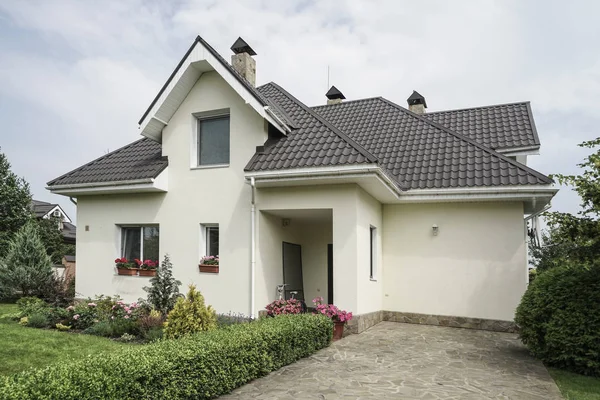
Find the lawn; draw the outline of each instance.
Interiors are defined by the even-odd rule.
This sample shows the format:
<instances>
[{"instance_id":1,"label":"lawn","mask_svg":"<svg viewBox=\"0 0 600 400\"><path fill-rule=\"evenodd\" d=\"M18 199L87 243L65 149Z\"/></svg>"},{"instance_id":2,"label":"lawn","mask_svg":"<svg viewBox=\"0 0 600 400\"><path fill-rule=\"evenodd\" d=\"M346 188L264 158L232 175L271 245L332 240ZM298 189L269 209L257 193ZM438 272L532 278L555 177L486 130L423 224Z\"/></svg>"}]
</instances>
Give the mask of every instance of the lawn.
<instances>
[{"instance_id":1,"label":"lawn","mask_svg":"<svg viewBox=\"0 0 600 400\"><path fill-rule=\"evenodd\" d=\"M556 382L564 397L568 400L600 400L600 378L590 377L551 368L547 368L550 374Z\"/></svg>"},{"instance_id":2,"label":"lawn","mask_svg":"<svg viewBox=\"0 0 600 400\"><path fill-rule=\"evenodd\" d=\"M33 367L39 367L73 358L79 358L99 352L113 351L128 345L103 338L89 335L61 332L53 330L29 328L21 326L15 321L5 315L18 312L15 304L0 304L0 336L1 340L0 351L0 375L6 375L18 372Z\"/></svg>"}]
</instances>

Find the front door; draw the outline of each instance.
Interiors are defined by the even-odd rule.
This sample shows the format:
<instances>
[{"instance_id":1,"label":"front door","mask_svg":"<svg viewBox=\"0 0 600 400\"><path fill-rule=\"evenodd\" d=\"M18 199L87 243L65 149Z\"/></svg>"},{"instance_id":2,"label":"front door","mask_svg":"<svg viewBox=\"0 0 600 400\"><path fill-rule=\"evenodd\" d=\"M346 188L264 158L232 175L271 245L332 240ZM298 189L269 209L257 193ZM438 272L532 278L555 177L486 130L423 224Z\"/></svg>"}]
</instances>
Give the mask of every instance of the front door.
<instances>
[{"instance_id":1,"label":"front door","mask_svg":"<svg viewBox=\"0 0 600 400\"><path fill-rule=\"evenodd\" d=\"M283 242L283 275L285 287L285 299L290 299L292 296L292 292L295 292L293 297L297 299L304 300L302 267L301 250L301 246L293 243Z\"/></svg>"}]
</instances>

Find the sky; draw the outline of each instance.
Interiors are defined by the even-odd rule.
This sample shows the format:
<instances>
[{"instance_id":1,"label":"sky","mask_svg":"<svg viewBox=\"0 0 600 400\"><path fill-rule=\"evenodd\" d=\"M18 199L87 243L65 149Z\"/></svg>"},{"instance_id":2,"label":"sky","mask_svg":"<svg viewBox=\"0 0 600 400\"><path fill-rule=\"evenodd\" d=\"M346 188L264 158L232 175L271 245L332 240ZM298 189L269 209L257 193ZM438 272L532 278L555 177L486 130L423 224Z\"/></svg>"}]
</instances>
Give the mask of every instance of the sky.
<instances>
[{"instance_id":1,"label":"sky","mask_svg":"<svg viewBox=\"0 0 600 400\"><path fill-rule=\"evenodd\" d=\"M530 100L541 143L541 156L530 156L528 165L546 174L573 174L590 150L577 147L577 143L599 137L600 113L600 1L491 1L487 0L459 1L305 1L256 0L228 1L182 0L75 1L59 0L0 0L0 150L7 155L14 172L28 181L35 199L59 203L74 220L76 207L65 197L52 194L45 189L46 182L140 137L137 122L198 33L228 60L232 43L241 35L257 53L257 84L276 82L308 105L324 104L328 81L342 91L348 100L380 95L403 106L414 89L426 96L428 112ZM576 213L579 208L579 199L571 189L563 187L553 202L553 210Z\"/></svg>"}]
</instances>

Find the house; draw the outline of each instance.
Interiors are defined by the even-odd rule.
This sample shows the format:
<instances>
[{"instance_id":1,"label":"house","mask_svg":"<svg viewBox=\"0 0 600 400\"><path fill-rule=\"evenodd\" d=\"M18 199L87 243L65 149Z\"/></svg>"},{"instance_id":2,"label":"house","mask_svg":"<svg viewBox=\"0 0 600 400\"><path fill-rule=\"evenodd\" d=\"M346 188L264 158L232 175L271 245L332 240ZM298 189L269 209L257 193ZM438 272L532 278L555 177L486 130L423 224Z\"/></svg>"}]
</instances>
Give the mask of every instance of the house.
<instances>
[{"instance_id":1,"label":"house","mask_svg":"<svg viewBox=\"0 0 600 400\"><path fill-rule=\"evenodd\" d=\"M48 182L50 192L77 198L77 218L81 229L77 241L77 292L84 294L119 294L128 301L143 297L148 278L116 275L113 261L116 257L161 259L168 252L174 265L174 275L185 284L195 283L218 312L232 311L255 315L277 296L277 285L286 283L285 294L310 300L319 295L356 315L352 328L358 332L384 319L495 329L510 329L515 309L527 285L526 221L544 209L557 191L548 177L526 166L528 156L538 154L540 144L528 102L428 113L426 99L416 91L408 97L408 109L381 97L349 100L334 86L327 94L327 103L310 108L274 82L255 87L255 51L240 38L234 44L231 65L198 36L140 119L140 139ZM218 272L199 272L199 259L206 255L220 255Z\"/></svg>"},{"instance_id":2,"label":"house","mask_svg":"<svg viewBox=\"0 0 600 400\"><path fill-rule=\"evenodd\" d=\"M59 205L37 200L31 200L31 207L36 218L40 219L57 218L58 228L61 232L64 244L70 244L75 245L76 241L76 227L72 222L72 221Z\"/></svg>"}]
</instances>

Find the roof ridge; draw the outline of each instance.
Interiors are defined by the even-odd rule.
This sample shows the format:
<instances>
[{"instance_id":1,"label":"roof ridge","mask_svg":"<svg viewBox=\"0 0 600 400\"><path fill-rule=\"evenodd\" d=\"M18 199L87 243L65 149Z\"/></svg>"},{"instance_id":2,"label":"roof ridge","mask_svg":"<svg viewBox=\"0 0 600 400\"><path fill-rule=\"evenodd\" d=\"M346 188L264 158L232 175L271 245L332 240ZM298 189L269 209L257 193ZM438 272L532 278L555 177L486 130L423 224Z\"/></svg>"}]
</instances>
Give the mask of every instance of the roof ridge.
<instances>
[{"instance_id":1,"label":"roof ridge","mask_svg":"<svg viewBox=\"0 0 600 400\"><path fill-rule=\"evenodd\" d=\"M518 102L502 103L483 106L471 107L455 109L442 110L424 113L426 114L423 115L434 114L444 113L451 112L466 111L483 109L496 107L525 104L526 105L530 103L530 101L520 101Z\"/></svg>"},{"instance_id":2,"label":"roof ridge","mask_svg":"<svg viewBox=\"0 0 600 400\"><path fill-rule=\"evenodd\" d=\"M59 180L64 178L84 168L104 159L129 147L141 141L148 140L152 140L145 137L143 137L135 141L127 144L113 151L103 155L89 162L70 171L46 183L48 186L52 186L52 183Z\"/></svg>"},{"instance_id":3,"label":"roof ridge","mask_svg":"<svg viewBox=\"0 0 600 400\"><path fill-rule=\"evenodd\" d=\"M370 161L378 164L378 159L371 153L354 140L341 131L309 107L300 101L280 86L274 82L270 82L262 86L272 85L284 95L303 109L309 114L351 146Z\"/></svg>"},{"instance_id":4,"label":"roof ridge","mask_svg":"<svg viewBox=\"0 0 600 400\"><path fill-rule=\"evenodd\" d=\"M381 96L375 96L371 97L365 98L350 100L345 100L339 103L328 104L324 104L320 105L310 106L311 109L313 109L332 106L339 106L347 104L352 103L360 102L370 100L375 100L381 98Z\"/></svg>"},{"instance_id":5,"label":"roof ridge","mask_svg":"<svg viewBox=\"0 0 600 400\"><path fill-rule=\"evenodd\" d=\"M529 167L509 158L494 150L462 134L456 132L444 126L430 120L418 114L416 114L406 109L391 101L381 97L380 100L403 112L415 118L425 122L452 135L477 147L486 152L507 162L512 165L533 175L550 184L554 182L549 177Z\"/></svg>"}]
</instances>

